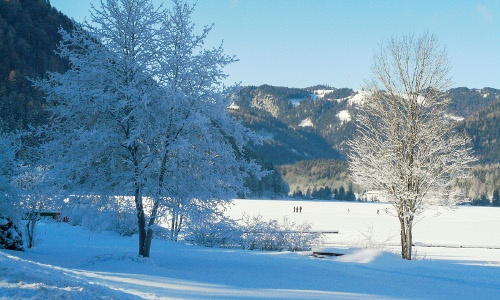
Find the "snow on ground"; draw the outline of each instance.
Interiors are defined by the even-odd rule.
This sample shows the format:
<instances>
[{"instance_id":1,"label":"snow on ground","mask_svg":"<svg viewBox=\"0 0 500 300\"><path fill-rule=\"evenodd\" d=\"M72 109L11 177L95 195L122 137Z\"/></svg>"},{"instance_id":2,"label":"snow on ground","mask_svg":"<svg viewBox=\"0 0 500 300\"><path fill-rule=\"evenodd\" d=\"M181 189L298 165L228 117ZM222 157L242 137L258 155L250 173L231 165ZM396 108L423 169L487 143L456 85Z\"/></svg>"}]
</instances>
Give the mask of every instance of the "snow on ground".
<instances>
[{"instance_id":1,"label":"snow on ground","mask_svg":"<svg viewBox=\"0 0 500 300\"><path fill-rule=\"evenodd\" d=\"M238 110L240 108L239 105L238 105L234 102L232 102L228 107L229 109Z\"/></svg>"},{"instance_id":2,"label":"snow on ground","mask_svg":"<svg viewBox=\"0 0 500 300\"><path fill-rule=\"evenodd\" d=\"M314 90L313 92L317 97L321 99L322 98L324 98L324 96L335 91L335 89L321 89L317 90Z\"/></svg>"},{"instance_id":3,"label":"snow on ground","mask_svg":"<svg viewBox=\"0 0 500 300\"><path fill-rule=\"evenodd\" d=\"M341 110L337 115L337 116L340 120L344 122L348 122L351 121L351 117L348 110Z\"/></svg>"},{"instance_id":4,"label":"snow on ground","mask_svg":"<svg viewBox=\"0 0 500 300\"><path fill-rule=\"evenodd\" d=\"M371 93L363 90L357 90L355 94L355 95L352 96L347 98L350 105L358 105L362 104L365 100L365 98L369 97Z\"/></svg>"},{"instance_id":5,"label":"snow on ground","mask_svg":"<svg viewBox=\"0 0 500 300\"><path fill-rule=\"evenodd\" d=\"M305 221L311 222L315 230L339 230L338 234L327 234L324 247L345 248L345 256L322 259L311 257L309 252L269 252L208 248L157 240L153 241L151 259L137 258L137 237L121 237L111 233L95 233L63 223L38 223L38 246L25 252L0 250L0 299L267 299L497 299L500 291L500 208L464 207L451 211L440 207L428 212L415 226L415 239L419 260L406 261L390 251L398 251L398 221L384 210L391 206L381 203L357 203L314 201L250 200L236 200L234 206L227 213L237 219L245 213L251 215L260 214L266 219L270 218L280 220L286 214L291 221L299 223ZM302 206L302 213L293 213L293 206ZM363 249L363 245L372 245L375 249Z\"/></svg>"},{"instance_id":6,"label":"snow on ground","mask_svg":"<svg viewBox=\"0 0 500 300\"><path fill-rule=\"evenodd\" d=\"M305 118L307 119L302 120L300 124L297 126L302 127L314 127L314 124L310 118Z\"/></svg>"},{"instance_id":7,"label":"snow on ground","mask_svg":"<svg viewBox=\"0 0 500 300\"><path fill-rule=\"evenodd\" d=\"M459 122L463 121L465 119L462 117L449 114L447 114L444 116L454 121Z\"/></svg>"}]
</instances>

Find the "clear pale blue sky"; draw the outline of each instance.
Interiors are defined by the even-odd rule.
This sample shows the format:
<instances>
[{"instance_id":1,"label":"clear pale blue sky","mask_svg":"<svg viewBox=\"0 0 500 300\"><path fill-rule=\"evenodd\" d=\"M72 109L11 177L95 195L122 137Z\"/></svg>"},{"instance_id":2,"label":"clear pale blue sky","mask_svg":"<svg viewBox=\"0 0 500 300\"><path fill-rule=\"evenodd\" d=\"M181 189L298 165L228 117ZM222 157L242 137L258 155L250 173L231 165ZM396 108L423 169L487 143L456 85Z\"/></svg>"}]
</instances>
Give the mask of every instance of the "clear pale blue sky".
<instances>
[{"instance_id":1,"label":"clear pale blue sky","mask_svg":"<svg viewBox=\"0 0 500 300\"><path fill-rule=\"evenodd\" d=\"M198 26L216 24L209 37L208 45L214 46L224 39L224 48L228 54L234 54L241 60L225 70L230 75L229 83L240 82L244 85L256 85L267 84L292 87L306 87L318 84L328 84L334 87L361 88L365 79L370 77L370 67L372 63L373 50L378 44L391 36L409 33L420 34L427 31L436 35L441 43L446 46L453 67L452 74L455 87L464 86L471 88L493 87L500 88L500 0L448 0L399 1L295 0L198 0L194 20ZM77 21L89 20L90 3L99 4L99 0L50 0L54 7ZM153 0L156 4L164 2L169 5L169 1Z\"/></svg>"}]
</instances>

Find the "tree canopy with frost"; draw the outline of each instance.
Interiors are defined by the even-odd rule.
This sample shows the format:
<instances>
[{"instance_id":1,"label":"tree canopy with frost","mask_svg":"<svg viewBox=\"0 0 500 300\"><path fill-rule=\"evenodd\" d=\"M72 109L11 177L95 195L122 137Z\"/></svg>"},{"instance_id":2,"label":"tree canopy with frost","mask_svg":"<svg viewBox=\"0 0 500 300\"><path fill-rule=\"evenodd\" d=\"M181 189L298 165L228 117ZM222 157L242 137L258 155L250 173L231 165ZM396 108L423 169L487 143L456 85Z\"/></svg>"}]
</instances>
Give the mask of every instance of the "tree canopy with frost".
<instances>
[{"instance_id":1,"label":"tree canopy with frost","mask_svg":"<svg viewBox=\"0 0 500 300\"><path fill-rule=\"evenodd\" d=\"M469 163L473 161L468 137L454 131L455 122L447 112L449 100L444 93L450 85L450 66L445 48L440 47L435 36L428 34L424 34L418 37L411 35L390 38L387 42L382 43L374 55L373 76L366 88L369 95L359 107L357 119L357 134L350 144L349 167L353 181L366 188L382 191L393 206L400 222L402 257L410 260L412 256L412 230L415 217L427 208L430 203L437 202L451 206L458 198L451 189L451 183L457 178L466 176Z\"/></svg>"},{"instance_id":2,"label":"tree canopy with frost","mask_svg":"<svg viewBox=\"0 0 500 300\"><path fill-rule=\"evenodd\" d=\"M91 23L77 24L72 32L61 31L62 39L57 54L69 60L71 68L65 74L49 73L47 79L34 83L44 91L52 113L52 123L42 131L46 139L44 146L46 163L52 166L48 175L64 189L75 195L99 195L104 199L110 196L133 196L137 215L139 238L139 255L148 257L155 227L160 212L167 210L175 203L194 203L190 199L196 199L195 204L213 206L243 190L242 182L247 172L260 172L260 168L252 161L245 161L243 148L249 140L260 141L257 136L227 114L228 92L221 82L227 76L222 69L235 61L235 57L224 54L222 46L211 49L204 49L204 42L212 27L204 27L200 34L195 34L195 26L191 19L194 7L179 0L172 1L171 8L155 7L151 0L101 0L99 9L93 6L91 12ZM145 208L146 199L151 201Z\"/></svg>"},{"instance_id":3,"label":"tree canopy with frost","mask_svg":"<svg viewBox=\"0 0 500 300\"><path fill-rule=\"evenodd\" d=\"M13 181L19 170L19 163L16 156L20 148L19 140L17 135L12 133L6 133L0 130L0 217L15 219L16 222L20 216L17 211L18 199L18 190Z\"/></svg>"}]
</instances>

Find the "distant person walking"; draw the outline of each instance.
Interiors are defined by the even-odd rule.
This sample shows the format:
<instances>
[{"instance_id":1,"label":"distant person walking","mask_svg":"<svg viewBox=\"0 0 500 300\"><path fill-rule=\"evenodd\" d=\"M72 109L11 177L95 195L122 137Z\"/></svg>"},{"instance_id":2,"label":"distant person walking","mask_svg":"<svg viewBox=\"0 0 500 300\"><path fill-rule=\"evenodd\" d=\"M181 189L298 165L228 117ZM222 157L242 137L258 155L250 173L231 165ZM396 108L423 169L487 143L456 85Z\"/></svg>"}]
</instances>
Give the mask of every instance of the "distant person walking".
<instances>
[{"instance_id":1,"label":"distant person walking","mask_svg":"<svg viewBox=\"0 0 500 300\"><path fill-rule=\"evenodd\" d=\"M299 211L301 214L302 210L302 206L299 207Z\"/></svg>"}]
</instances>

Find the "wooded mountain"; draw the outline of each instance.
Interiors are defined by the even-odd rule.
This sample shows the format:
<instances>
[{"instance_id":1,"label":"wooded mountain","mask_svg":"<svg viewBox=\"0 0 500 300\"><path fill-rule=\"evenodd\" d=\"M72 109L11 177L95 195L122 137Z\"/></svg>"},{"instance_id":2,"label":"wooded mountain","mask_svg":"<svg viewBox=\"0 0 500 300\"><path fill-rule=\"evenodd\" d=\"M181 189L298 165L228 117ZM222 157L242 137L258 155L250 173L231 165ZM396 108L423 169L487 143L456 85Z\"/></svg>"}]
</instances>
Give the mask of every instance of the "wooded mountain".
<instances>
[{"instance_id":1,"label":"wooded mountain","mask_svg":"<svg viewBox=\"0 0 500 300\"><path fill-rule=\"evenodd\" d=\"M304 89L276 87L264 85L259 87L252 86L241 89L235 100L234 107L237 115L248 125L271 136L280 138L285 130L292 132L299 132L304 136L316 138L307 140L299 139L300 146L296 144L297 139L288 139L288 149L307 148L311 149L309 159L316 158L345 158L347 149L346 142L354 135L355 127L352 121L356 114L356 105L362 100L363 92L346 88L338 89L326 86L320 86ZM497 141L500 136L500 90L491 88L477 89L470 89L462 87L448 90L448 94L451 99L450 112L459 124L458 130L464 130L472 137L475 149L480 161L484 163L500 162L500 150ZM261 151L263 156L277 164L290 163L301 160L294 156L274 158L272 153L268 151ZM317 148L324 148L325 143L330 146L327 152L318 152ZM279 129L275 124L280 123Z\"/></svg>"},{"instance_id":2,"label":"wooded mountain","mask_svg":"<svg viewBox=\"0 0 500 300\"><path fill-rule=\"evenodd\" d=\"M49 1L45 0L0 0L0 128L8 131L25 129L30 125L39 125L46 122L47 115L43 108L45 102L41 93L33 88L28 78L40 78L48 71L61 72L67 70L68 66L66 62L57 57L54 52L61 38L58 32L59 28L71 29L72 24L70 19L50 6Z\"/></svg>"},{"instance_id":3,"label":"wooded mountain","mask_svg":"<svg viewBox=\"0 0 500 300\"><path fill-rule=\"evenodd\" d=\"M232 107L235 114L248 126L273 138L264 145L253 149L265 161L280 165L279 169L290 188L290 192L311 190L322 186L336 188L343 182L344 187L351 185L346 172L347 165L334 162L327 162L323 159L345 160L348 149L346 142L352 138L355 128L353 121L356 117L356 107L364 96L363 91L357 91L347 88L338 89L327 86L318 86L302 89L264 85L259 87L252 86L241 88ZM497 175L500 171L500 90L491 88L475 89L461 87L448 90L448 94L451 99L450 110L450 117L457 120L457 130L468 132L479 162L472 170L473 178L459 183L466 191L466 196L473 198L492 194L495 187L500 186L500 179ZM331 174L331 164L345 168L342 172ZM297 155L296 149L301 149L300 153L308 153L301 156ZM290 138L288 135L297 137L299 133L301 138ZM306 165L300 160L310 160Z\"/></svg>"}]
</instances>

